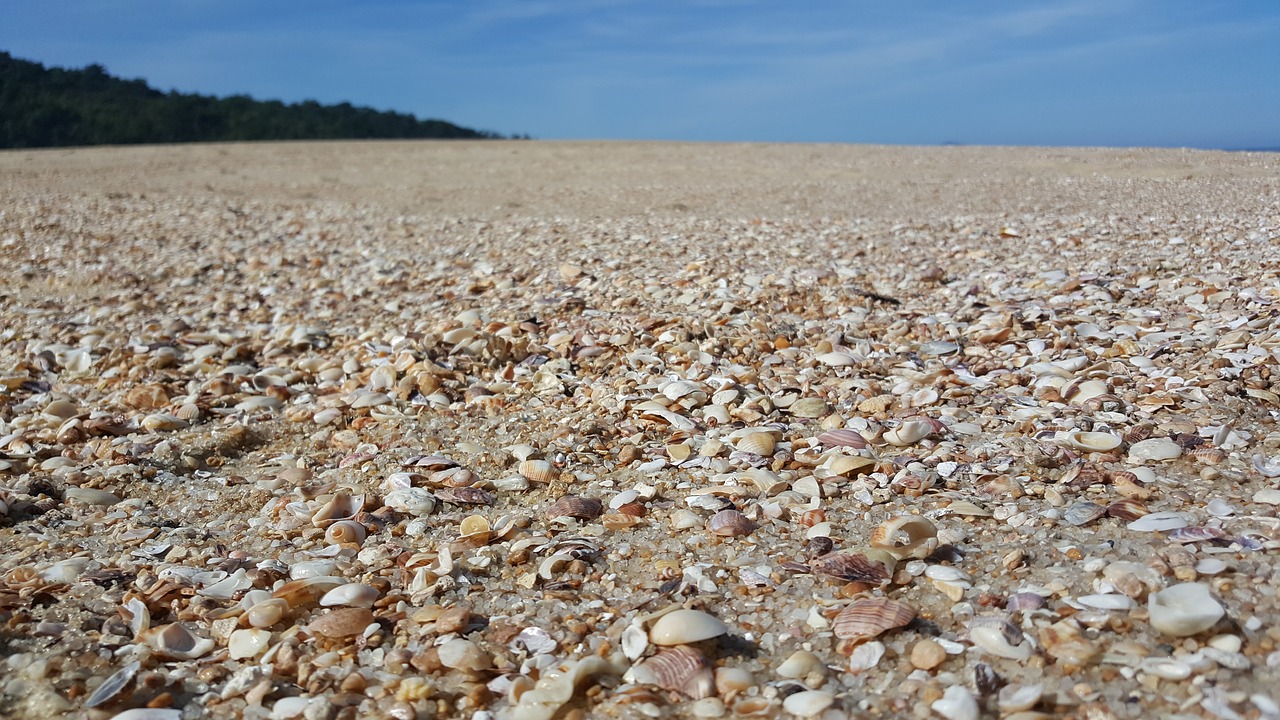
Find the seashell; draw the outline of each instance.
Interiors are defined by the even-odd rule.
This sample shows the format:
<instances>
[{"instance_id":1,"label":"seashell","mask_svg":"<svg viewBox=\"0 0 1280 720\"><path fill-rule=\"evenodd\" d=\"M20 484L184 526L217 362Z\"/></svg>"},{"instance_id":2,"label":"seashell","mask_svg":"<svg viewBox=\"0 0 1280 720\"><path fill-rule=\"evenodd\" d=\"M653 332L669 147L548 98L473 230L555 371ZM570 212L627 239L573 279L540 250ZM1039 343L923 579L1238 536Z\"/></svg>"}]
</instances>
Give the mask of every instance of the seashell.
<instances>
[{"instance_id":1,"label":"seashell","mask_svg":"<svg viewBox=\"0 0 1280 720\"><path fill-rule=\"evenodd\" d=\"M1106 515L1125 521L1132 521L1144 516L1149 512L1143 504L1134 499L1126 498L1112 503L1106 507Z\"/></svg>"},{"instance_id":2,"label":"seashell","mask_svg":"<svg viewBox=\"0 0 1280 720\"><path fill-rule=\"evenodd\" d=\"M819 657L813 653L805 650L798 650L792 654L778 666L776 672L779 677L800 680L816 673L825 673L827 669L825 665Z\"/></svg>"},{"instance_id":3,"label":"seashell","mask_svg":"<svg viewBox=\"0 0 1280 720\"><path fill-rule=\"evenodd\" d=\"M113 700L134 677L142 665L139 661L133 661L125 665L102 682L94 691L85 702L84 708L94 708Z\"/></svg>"},{"instance_id":4,"label":"seashell","mask_svg":"<svg viewBox=\"0 0 1280 720\"><path fill-rule=\"evenodd\" d=\"M969 500L957 500L950 503L947 507L947 513L954 515L958 515L972 517L993 517L993 512Z\"/></svg>"},{"instance_id":5,"label":"seashell","mask_svg":"<svg viewBox=\"0 0 1280 720\"><path fill-rule=\"evenodd\" d=\"M418 517L429 515L436 507L437 499L431 492L424 488L416 487L409 487L391 491L383 499L383 504L393 510Z\"/></svg>"},{"instance_id":6,"label":"seashell","mask_svg":"<svg viewBox=\"0 0 1280 720\"><path fill-rule=\"evenodd\" d=\"M559 473L549 461L537 459L521 461L517 466L517 472L532 482L539 483L549 483L555 480L559 477Z\"/></svg>"},{"instance_id":7,"label":"seashell","mask_svg":"<svg viewBox=\"0 0 1280 720\"><path fill-rule=\"evenodd\" d=\"M319 596L331 589L345 583L342 578L330 576L314 576L289 581L276 588L272 593L273 598L285 600L289 607L297 608L302 607L314 602Z\"/></svg>"},{"instance_id":8,"label":"seashell","mask_svg":"<svg viewBox=\"0 0 1280 720\"><path fill-rule=\"evenodd\" d=\"M763 456L771 456L774 452L776 445L776 441L771 433L758 431L748 433L737 439L734 446L740 451Z\"/></svg>"},{"instance_id":9,"label":"seashell","mask_svg":"<svg viewBox=\"0 0 1280 720\"><path fill-rule=\"evenodd\" d=\"M825 712L835 702L835 696L831 693L818 690L803 690L787 696L783 702L783 709L793 715L806 718L815 717Z\"/></svg>"},{"instance_id":10,"label":"seashell","mask_svg":"<svg viewBox=\"0 0 1280 720\"><path fill-rule=\"evenodd\" d=\"M688 644L724 635L728 632L728 626L716 617L701 611L689 609L678 609L662 616L651 626L649 636L654 645L666 646Z\"/></svg>"},{"instance_id":11,"label":"seashell","mask_svg":"<svg viewBox=\"0 0 1280 720\"><path fill-rule=\"evenodd\" d=\"M143 634L143 641L154 649L156 653L162 657L177 660L189 660L201 657L214 648L215 644L214 640L196 636L181 623L172 623L151 629Z\"/></svg>"},{"instance_id":12,"label":"seashell","mask_svg":"<svg viewBox=\"0 0 1280 720\"><path fill-rule=\"evenodd\" d=\"M1267 458L1260 454L1253 456L1251 463L1252 467L1259 473L1265 477L1270 478L1280 477L1280 456L1272 458Z\"/></svg>"},{"instance_id":13,"label":"seashell","mask_svg":"<svg viewBox=\"0 0 1280 720\"><path fill-rule=\"evenodd\" d=\"M905 515L890 519L873 530L868 543L874 548L888 552L899 560L908 557L923 559L935 550L938 543L936 526L929 520L921 516Z\"/></svg>"},{"instance_id":14,"label":"seashell","mask_svg":"<svg viewBox=\"0 0 1280 720\"><path fill-rule=\"evenodd\" d=\"M1170 511L1162 511L1148 514L1138 518L1127 525L1128 530L1143 532L1162 532L1186 527L1189 523L1188 517L1181 513Z\"/></svg>"},{"instance_id":15,"label":"seashell","mask_svg":"<svg viewBox=\"0 0 1280 720\"><path fill-rule=\"evenodd\" d=\"M587 498L571 495L565 495L560 498L545 511L546 518L553 520L563 517L568 517L586 521L594 520L602 514L604 506L602 500L595 498Z\"/></svg>"},{"instance_id":16,"label":"seashell","mask_svg":"<svg viewBox=\"0 0 1280 720\"><path fill-rule=\"evenodd\" d=\"M121 502L121 498L109 492L90 488L76 487L68 487L62 495L65 502L73 501L87 505L108 506Z\"/></svg>"},{"instance_id":17,"label":"seashell","mask_svg":"<svg viewBox=\"0 0 1280 720\"><path fill-rule=\"evenodd\" d=\"M1229 540L1231 536L1220 528L1210 527L1183 527L1171 531L1168 535L1169 541L1181 544L1187 544L1199 542L1222 540Z\"/></svg>"},{"instance_id":18,"label":"seashell","mask_svg":"<svg viewBox=\"0 0 1280 720\"><path fill-rule=\"evenodd\" d=\"M942 698L930 704L930 709L947 720L979 720L979 709L977 701L969 690L960 685L952 685L946 689Z\"/></svg>"},{"instance_id":19,"label":"seashell","mask_svg":"<svg viewBox=\"0 0 1280 720\"><path fill-rule=\"evenodd\" d=\"M1171 658L1159 657L1147 657L1142 659L1139 668L1142 672L1164 679L1177 681L1189 678L1194 669L1186 663Z\"/></svg>"},{"instance_id":20,"label":"seashell","mask_svg":"<svg viewBox=\"0 0 1280 720\"><path fill-rule=\"evenodd\" d=\"M445 667L470 671L483 671L489 669L493 664L492 656L479 647L475 642L462 638L454 638L439 646L437 650L440 663Z\"/></svg>"},{"instance_id":21,"label":"seashell","mask_svg":"<svg viewBox=\"0 0 1280 720\"><path fill-rule=\"evenodd\" d=\"M713 696L715 692L716 678L712 665L703 654L692 647L682 646L664 648L653 656L636 665L624 676L624 680L640 684L655 685L664 689L681 693L695 700Z\"/></svg>"},{"instance_id":22,"label":"seashell","mask_svg":"<svg viewBox=\"0 0 1280 720\"><path fill-rule=\"evenodd\" d=\"M1064 670L1068 672L1091 665L1099 659L1101 652L1093 643L1083 637L1080 627L1073 619L1069 618L1040 629L1038 637L1044 652L1064 666Z\"/></svg>"},{"instance_id":23,"label":"seashell","mask_svg":"<svg viewBox=\"0 0 1280 720\"><path fill-rule=\"evenodd\" d=\"M330 559L318 559L298 562L289 567L290 578L295 580L316 577L330 576L337 572L337 563Z\"/></svg>"},{"instance_id":24,"label":"seashell","mask_svg":"<svg viewBox=\"0 0 1280 720\"><path fill-rule=\"evenodd\" d=\"M1011 684L1000 688L997 698L998 705L1001 713L1004 714L1030 710L1039 703L1043 695L1043 685L1038 684L1021 685Z\"/></svg>"},{"instance_id":25,"label":"seashell","mask_svg":"<svg viewBox=\"0 0 1280 720\"><path fill-rule=\"evenodd\" d=\"M361 607L349 607L335 610L312 621L307 627L310 634L331 638L345 638L361 634L374 620L373 614L369 609Z\"/></svg>"},{"instance_id":26,"label":"seashell","mask_svg":"<svg viewBox=\"0 0 1280 720\"><path fill-rule=\"evenodd\" d=\"M710 518L707 524L708 531L716 535L730 537L744 536L752 533L756 528L756 524L739 511L732 509L726 509L718 512Z\"/></svg>"},{"instance_id":27,"label":"seashell","mask_svg":"<svg viewBox=\"0 0 1280 720\"><path fill-rule=\"evenodd\" d=\"M324 528L340 520L350 520L363 509L365 498L363 494L353 496L346 493L336 493L331 500L320 507L312 516L312 523L315 527Z\"/></svg>"},{"instance_id":28,"label":"seashell","mask_svg":"<svg viewBox=\"0 0 1280 720\"><path fill-rule=\"evenodd\" d=\"M817 418L827 414L829 408L826 402L819 398L802 398L792 403L786 410L792 415L796 417L807 418Z\"/></svg>"},{"instance_id":29,"label":"seashell","mask_svg":"<svg viewBox=\"0 0 1280 720\"><path fill-rule=\"evenodd\" d=\"M1141 463L1168 460L1179 457L1182 452L1182 447L1172 439L1167 438L1150 438L1134 444L1130 446L1127 458L1130 463Z\"/></svg>"},{"instance_id":30,"label":"seashell","mask_svg":"<svg viewBox=\"0 0 1280 720\"><path fill-rule=\"evenodd\" d=\"M1107 513L1107 508L1088 501L1077 501L1068 506L1062 513L1063 520L1072 526L1084 526L1100 518Z\"/></svg>"},{"instance_id":31,"label":"seashell","mask_svg":"<svg viewBox=\"0 0 1280 720\"><path fill-rule=\"evenodd\" d=\"M588 656L580 660L571 661L543 671L534 687L520 694L517 703L509 710L511 720L549 720L557 715L561 707L573 699L579 692L578 688L593 676L621 674L622 670L609 660L598 656Z\"/></svg>"},{"instance_id":32,"label":"seashell","mask_svg":"<svg viewBox=\"0 0 1280 720\"><path fill-rule=\"evenodd\" d=\"M889 630L907 625L916 617L917 611L908 604L882 597L875 597L856 601L845 607L836 617L833 622L833 629L836 637L848 640L860 640L874 638Z\"/></svg>"},{"instance_id":33,"label":"seashell","mask_svg":"<svg viewBox=\"0 0 1280 720\"><path fill-rule=\"evenodd\" d=\"M353 520L342 520L331 524L325 531L325 541L332 544L352 544L359 545L366 539L367 531L364 525Z\"/></svg>"},{"instance_id":34,"label":"seashell","mask_svg":"<svg viewBox=\"0 0 1280 720\"><path fill-rule=\"evenodd\" d=\"M271 639L271 634L269 630L253 628L249 629L239 629L232 632L229 637L227 646L231 659L236 660L255 657L265 651Z\"/></svg>"},{"instance_id":35,"label":"seashell","mask_svg":"<svg viewBox=\"0 0 1280 720\"><path fill-rule=\"evenodd\" d=\"M182 429L187 427L189 423L184 420L171 414L165 413L153 413L144 417L140 424L142 428L154 432L160 432L177 430Z\"/></svg>"},{"instance_id":36,"label":"seashell","mask_svg":"<svg viewBox=\"0 0 1280 720\"><path fill-rule=\"evenodd\" d=\"M138 639L145 632L150 628L151 621L149 608L142 600L136 597L131 597L124 605L122 609L128 614L128 623L134 639Z\"/></svg>"},{"instance_id":37,"label":"seashell","mask_svg":"<svg viewBox=\"0 0 1280 720\"><path fill-rule=\"evenodd\" d=\"M369 608L380 596L380 592L372 586L364 583L346 583L330 590L321 597L318 605L325 607L343 606Z\"/></svg>"},{"instance_id":38,"label":"seashell","mask_svg":"<svg viewBox=\"0 0 1280 720\"><path fill-rule=\"evenodd\" d=\"M830 367L843 367L857 365L859 361L858 357L852 353L836 351L816 355L815 360L821 364Z\"/></svg>"},{"instance_id":39,"label":"seashell","mask_svg":"<svg viewBox=\"0 0 1280 720\"><path fill-rule=\"evenodd\" d=\"M476 547L487 544L493 536L492 528L488 520L480 515L469 515L462 520L459 526L459 540Z\"/></svg>"},{"instance_id":40,"label":"seashell","mask_svg":"<svg viewBox=\"0 0 1280 720\"><path fill-rule=\"evenodd\" d=\"M1070 448L1085 452L1108 452L1117 448L1121 445L1122 441L1121 437L1112 433L1100 432L1072 431L1065 434L1062 441Z\"/></svg>"},{"instance_id":41,"label":"seashell","mask_svg":"<svg viewBox=\"0 0 1280 720\"><path fill-rule=\"evenodd\" d=\"M1214 626L1225 614L1225 608L1210 595L1209 586L1199 583L1182 583L1151 594L1148 598L1149 623L1161 633L1175 637L1185 637L1203 632Z\"/></svg>"},{"instance_id":42,"label":"seashell","mask_svg":"<svg viewBox=\"0 0 1280 720\"><path fill-rule=\"evenodd\" d=\"M1025 637L1020 628L1002 617L986 616L972 619L968 625L969 638L974 645L993 655L1004 658L1023 661L1029 659L1032 653L1031 647L1025 643Z\"/></svg>"},{"instance_id":43,"label":"seashell","mask_svg":"<svg viewBox=\"0 0 1280 720\"><path fill-rule=\"evenodd\" d=\"M896 563L895 557L887 551L873 550L867 553L833 552L814 558L809 565L811 572L837 578L849 582L864 582L874 584L883 584L892 577L892 571Z\"/></svg>"},{"instance_id":44,"label":"seashell","mask_svg":"<svg viewBox=\"0 0 1280 720\"><path fill-rule=\"evenodd\" d=\"M827 447L848 447L857 450L864 449L869 446L864 436L852 429L838 428L823 433L817 436L816 440Z\"/></svg>"},{"instance_id":45,"label":"seashell","mask_svg":"<svg viewBox=\"0 0 1280 720\"><path fill-rule=\"evenodd\" d=\"M868 670L878 665L885 653L887 648L883 643L876 641L859 644L849 655L849 672L856 674Z\"/></svg>"},{"instance_id":46,"label":"seashell","mask_svg":"<svg viewBox=\"0 0 1280 720\"><path fill-rule=\"evenodd\" d=\"M1134 600L1126 595L1114 593L1105 593L1103 594L1093 594L1077 597L1076 602L1087 607L1108 610L1129 610L1136 606Z\"/></svg>"},{"instance_id":47,"label":"seashell","mask_svg":"<svg viewBox=\"0 0 1280 720\"><path fill-rule=\"evenodd\" d=\"M492 505L496 499L494 495L478 487L446 487L435 490L436 498L445 502L458 505Z\"/></svg>"},{"instance_id":48,"label":"seashell","mask_svg":"<svg viewBox=\"0 0 1280 720\"><path fill-rule=\"evenodd\" d=\"M271 598L253 604L245 613L242 621L255 628L268 628L277 624L288 614L289 604L286 599L278 598Z\"/></svg>"},{"instance_id":49,"label":"seashell","mask_svg":"<svg viewBox=\"0 0 1280 720\"><path fill-rule=\"evenodd\" d=\"M144 707L129 709L112 716L109 720L180 720L183 711L181 709L163 708L153 708Z\"/></svg>"},{"instance_id":50,"label":"seashell","mask_svg":"<svg viewBox=\"0 0 1280 720\"><path fill-rule=\"evenodd\" d=\"M1042 608L1045 604L1045 599L1041 595L1030 592L1020 592L1009 596L1006 601L1006 609L1012 612L1023 612Z\"/></svg>"},{"instance_id":51,"label":"seashell","mask_svg":"<svg viewBox=\"0 0 1280 720\"><path fill-rule=\"evenodd\" d=\"M883 433L882 438L891 445L902 446L912 445L925 439L935 432L935 425L927 419L913 419L905 421L900 425Z\"/></svg>"}]
</instances>

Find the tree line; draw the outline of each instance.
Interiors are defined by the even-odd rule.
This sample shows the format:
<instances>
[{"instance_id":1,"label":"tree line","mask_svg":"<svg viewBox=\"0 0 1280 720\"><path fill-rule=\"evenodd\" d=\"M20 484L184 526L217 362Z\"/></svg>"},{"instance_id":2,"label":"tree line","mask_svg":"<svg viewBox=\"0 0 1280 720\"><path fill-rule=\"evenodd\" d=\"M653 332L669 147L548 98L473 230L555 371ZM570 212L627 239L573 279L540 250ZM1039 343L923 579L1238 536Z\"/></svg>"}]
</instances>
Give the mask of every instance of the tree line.
<instances>
[{"instance_id":1,"label":"tree line","mask_svg":"<svg viewBox=\"0 0 1280 720\"><path fill-rule=\"evenodd\" d=\"M0 52L0 148L25 148L85 145L226 141L403 138L462 139L503 138L500 134L469 129L438 119L421 120L410 114L356 107L348 103L326 106L312 100L289 104L274 100L260 101L245 95L218 97L153 89L142 79L126 80L111 76L99 63L80 69L46 68L42 64L12 57L8 52Z\"/></svg>"}]
</instances>

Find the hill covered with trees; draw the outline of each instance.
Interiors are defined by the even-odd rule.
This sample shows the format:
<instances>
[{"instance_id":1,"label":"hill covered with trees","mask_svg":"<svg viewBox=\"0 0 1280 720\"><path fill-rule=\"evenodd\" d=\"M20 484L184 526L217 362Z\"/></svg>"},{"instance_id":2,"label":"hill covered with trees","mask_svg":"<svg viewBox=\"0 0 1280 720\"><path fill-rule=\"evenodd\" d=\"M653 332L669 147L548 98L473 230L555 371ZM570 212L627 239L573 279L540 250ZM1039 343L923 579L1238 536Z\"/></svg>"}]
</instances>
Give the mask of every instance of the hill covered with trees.
<instances>
[{"instance_id":1,"label":"hill covered with trees","mask_svg":"<svg viewBox=\"0 0 1280 720\"><path fill-rule=\"evenodd\" d=\"M352 106L348 103L327 106L314 101L288 104L277 101L259 101L244 95L221 97L156 90L140 79L126 80L113 77L99 64L79 69L46 68L42 64L12 57L8 52L0 52L0 148L24 148L83 145L268 140L410 138L473 139L503 137L493 132L470 130L439 119L420 120L413 115Z\"/></svg>"}]
</instances>

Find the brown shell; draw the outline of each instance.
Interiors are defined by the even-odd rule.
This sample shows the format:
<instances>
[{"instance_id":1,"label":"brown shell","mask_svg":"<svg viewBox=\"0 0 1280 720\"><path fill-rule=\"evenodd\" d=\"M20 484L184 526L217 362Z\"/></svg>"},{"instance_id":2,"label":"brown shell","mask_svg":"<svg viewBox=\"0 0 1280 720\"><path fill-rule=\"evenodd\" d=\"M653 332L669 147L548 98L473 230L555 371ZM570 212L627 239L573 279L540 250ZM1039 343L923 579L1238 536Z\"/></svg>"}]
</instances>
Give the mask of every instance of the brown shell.
<instances>
[{"instance_id":1,"label":"brown shell","mask_svg":"<svg viewBox=\"0 0 1280 720\"><path fill-rule=\"evenodd\" d=\"M309 632L315 635L333 638L349 637L362 633L366 627L374 621L373 613L368 608L344 608L335 610L312 621L308 627Z\"/></svg>"},{"instance_id":2,"label":"brown shell","mask_svg":"<svg viewBox=\"0 0 1280 720\"><path fill-rule=\"evenodd\" d=\"M1123 434L1123 438L1125 442L1131 445L1150 438L1155 427L1149 423L1142 423L1132 428Z\"/></svg>"},{"instance_id":3,"label":"brown shell","mask_svg":"<svg viewBox=\"0 0 1280 720\"><path fill-rule=\"evenodd\" d=\"M891 577L890 570L884 563L856 553L833 552L814 558L810 563L810 569L813 573L826 575L849 582L857 581L878 584L886 583Z\"/></svg>"},{"instance_id":4,"label":"brown shell","mask_svg":"<svg viewBox=\"0 0 1280 720\"><path fill-rule=\"evenodd\" d=\"M1199 462L1208 465L1216 465L1220 464L1226 460L1227 454L1219 448L1202 446L1191 449L1185 453Z\"/></svg>"},{"instance_id":5,"label":"brown shell","mask_svg":"<svg viewBox=\"0 0 1280 720\"><path fill-rule=\"evenodd\" d=\"M843 428L838 428L819 434L816 439L826 447L847 447L855 449L864 449L869 447L865 437L855 430Z\"/></svg>"},{"instance_id":6,"label":"brown shell","mask_svg":"<svg viewBox=\"0 0 1280 720\"><path fill-rule=\"evenodd\" d=\"M1106 472L1098 465L1091 463L1082 463L1071 468L1063 475L1059 482L1076 489L1082 489L1106 482Z\"/></svg>"},{"instance_id":7,"label":"brown shell","mask_svg":"<svg viewBox=\"0 0 1280 720\"><path fill-rule=\"evenodd\" d=\"M916 609L904 603L882 597L875 597L853 602L839 613L833 621L833 627L836 637L848 640L860 640L874 638L889 630L907 625L917 616Z\"/></svg>"},{"instance_id":8,"label":"brown shell","mask_svg":"<svg viewBox=\"0 0 1280 720\"><path fill-rule=\"evenodd\" d=\"M492 505L495 500L495 495L477 487L445 487L434 491L434 495L441 501L459 505Z\"/></svg>"},{"instance_id":9,"label":"brown shell","mask_svg":"<svg viewBox=\"0 0 1280 720\"><path fill-rule=\"evenodd\" d=\"M569 517L587 521L592 520L600 516L603 511L603 504L601 500L596 498L587 498L571 495L561 497L547 509L546 516L553 520L560 517Z\"/></svg>"},{"instance_id":10,"label":"brown shell","mask_svg":"<svg viewBox=\"0 0 1280 720\"><path fill-rule=\"evenodd\" d=\"M641 665L646 674L652 677L653 684L664 689L681 693L695 700L709 697L715 694L715 685L714 672L710 662L696 649L683 645L663 649L653 656L643 661Z\"/></svg>"},{"instance_id":11,"label":"brown shell","mask_svg":"<svg viewBox=\"0 0 1280 720\"><path fill-rule=\"evenodd\" d=\"M1115 502L1106 507L1106 514L1111 517L1126 521L1132 521L1148 514L1149 512L1143 504L1134 499L1126 498Z\"/></svg>"},{"instance_id":12,"label":"brown shell","mask_svg":"<svg viewBox=\"0 0 1280 720\"><path fill-rule=\"evenodd\" d=\"M753 532L757 525L741 512L733 509L726 509L718 512L709 519L707 526L708 530L715 535L730 537L744 536Z\"/></svg>"}]
</instances>

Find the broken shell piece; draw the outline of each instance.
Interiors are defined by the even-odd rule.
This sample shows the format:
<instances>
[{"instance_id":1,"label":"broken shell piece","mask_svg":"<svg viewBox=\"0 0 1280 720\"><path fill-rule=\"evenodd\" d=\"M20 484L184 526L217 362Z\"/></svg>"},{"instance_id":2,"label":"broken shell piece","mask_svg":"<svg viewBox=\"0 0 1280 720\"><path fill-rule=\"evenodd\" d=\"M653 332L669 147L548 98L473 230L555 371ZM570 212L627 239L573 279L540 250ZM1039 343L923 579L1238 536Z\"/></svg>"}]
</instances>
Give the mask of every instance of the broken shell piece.
<instances>
[{"instance_id":1,"label":"broken shell piece","mask_svg":"<svg viewBox=\"0 0 1280 720\"><path fill-rule=\"evenodd\" d=\"M979 708L976 700L970 691L961 685L952 685L946 689L942 698L935 701L930 705L930 709L947 720L976 720L979 716Z\"/></svg>"},{"instance_id":2,"label":"broken shell piece","mask_svg":"<svg viewBox=\"0 0 1280 720\"><path fill-rule=\"evenodd\" d=\"M1188 517L1184 514L1172 511L1163 511L1146 514L1127 524L1129 530L1144 532L1163 532L1187 527L1189 523Z\"/></svg>"},{"instance_id":3,"label":"broken shell piece","mask_svg":"<svg viewBox=\"0 0 1280 720\"><path fill-rule=\"evenodd\" d=\"M804 718L815 717L826 711L835 702L835 697L832 693L816 690L804 690L787 696L783 702L783 709L790 714Z\"/></svg>"},{"instance_id":4,"label":"broken shell piece","mask_svg":"<svg viewBox=\"0 0 1280 720\"><path fill-rule=\"evenodd\" d=\"M1107 508L1088 501L1076 501L1062 511L1062 519L1069 524L1077 527L1086 525L1093 522L1106 514Z\"/></svg>"},{"instance_id":5,"label":"broken shell piece","mask_svg":"<svg viewBox=\"0 0 1280 720\"><path fill-rule=\"evenodd\" d=\"M429 490L419 487L407 487L390 491L383 499L383 504L393 510L417 517L428 515L433 512L437 504L437 499Z\"/></svg>"},{"instance_id":6,"label":"broken shell piece","mask_svg":"<svg viewBox=\"0 0 1280 720\"><path fill-rule=\"evenodd\" d=\"M716 617L701 611L689 609L679 609L661 616L650 628L650 640L656 645L667 646L693 643L723 635L728 632L728 626Z\"/></svg>"},{"instance_id":7,"label":"broken shell piece","mask_svg":"<svg viewBox=\"0 0 1280 720\"><path fill-rule=\"evenodd\" d=\"M798 680L803 679L815 673L826 673L826 666L818 656L811 652L804 650L798 650L791 655L778 666L776 672L779 677Z\"/></svg>"},{"instance_id":8,"label":"broken shell piece","mask_svg":"<svg viewBox=\"0 0 1280 720\"><path fill-rule=\"evenodd\" d=\"M334 523L341 520L348 520L352 518L363 509L365 498L363 494L353 496L346 493L337 493L331 500L320 507L312 516L312 522L315 527L325 528Z\"/></svg>"},{"instance_id":9,"label":"broken shell piece","mask_svg":"<svg viewBox=\"0 0 1280 720\"><path fill-rule=\"evenodd\" d=\"M249 629L240 629L232 632L228 640L228 649L231 659L238 660L257 656L265 650L270 641L271 634L269 630L253 628Z\"/></svg>"},{"instance_id":10,"label":"broken shell piece","mask_svg":"<svg viewBox=\"0 0 1280 720\"><path fill-rule=\"evenodd\" d=\"M937 548L937 527L929 520L920 516L905 515L890 519L873 530L868 543L874 548L886 551L898 559L909 557L924 559Z\"/></svg>"},{"instance_id":11,"label":"broken shell piece","mask_svg":"<svg viewBox=\"0 0 1280 720\"><path fill-rule=\"evenodd\" d=\"M551 720L561 708L578 694L577 688L595 675L617 675L622 671L614 662L597 656L589 656L577 661L572 661L543 672L535 686L521 694L509 714L510 720Z\"/></svg>"},{"instance_id":12,"label":"broken shell piece","mask_svg":"<svg viewBox=\"0 0 1280 720\"><path fill-rule=\"evenodd\" d=\"M885 441L892 445L899 446L905 446L914 444L930 436L935 430L934 424L926 419L912 419L905 421L897 427L886 431L882 436Z\"/></svg>"},{"instance_id":13,"label":"broken shell piece","mask_svg":"<svg viewBox=\"0 0 1280 720\"><path fill-rule=\"evenodd\" d=\"M726 509L718 512L708 521L707 528L713 534L726 537L735 537L748 535L756 529L756 525L745 514L733 509Z\"/></svg>"},{"instance_id":14,"label":"broken shell piece","mask_svg":"<svg viewBox=\"0 0 1280 720\"><path fill-rule=\"evenodd\" d=\"M715 692L715 674L710 662L696 649L684 645L660 650L657 654L632 667L624 677L626 681L642 684L655 685L664 689L679 692L695 700L712 696Z\"/></svg>"},{"instance_id":15,"label":"broken shell piece","mask_svg":"<svg viewBox=\"0 0 1280 720\"><path fill-rule=\"evenodd\" d=\"M154 628L144 634L143 640L155 650L157 654L163 657L176 660L188 660L198 658L208 653L216 645L213 640L196 636L181 623L173 623Z\"/></svg>"},{"instance_id":16,"label":"broken shell piece","mask_svg":"<svg viewBox=\"0 0 1280 720\"><path fill-rule=\"evenodd\" d=\"M968 625L969 636L974 645L998 657L1023 661L1029 659L1032 653L1031 647L1024 642L1025 638L1020 628L1003 618L987 616L973 619Z\"/></svg>"},{"instance_id":17,"label":"broken shell piece","mask_svg":"<svg viewBox=\"0 0 1280 720\"><path fill-rule=\"evenodd\" d=\"M127 664L110 676L99 685L85 702L85 708L94 708L115 698L128 683L134 678L141 666L140 662L134 661Z\"/></svg>"},{"instance_id":18,"label":"broken shell piece","mask_svg":"<svg viewBox=\"0 0 1280 720\"><path fill-rule=\"evenodd\" d=\"M567 495L560 498L548 508L545 514L548 518L553 520L563 517L568 517L586 521L593 520L602 514L604 505L601 499Z\"/></svg>"},{"instance_id":19,"label":"broken shell piece","mask_svg":"<svg viewBox=\"0 0 1280 720\"><path fill-rule=\"evenodd\" d=\"M372 586L364 583L348 583L334 588L325 593L319 601L319 605L324 607L344 606L369 608L379 598L380 592Z\"/></svg>"},{"instance_id":20,"label":"broken shell piece","mask_svg":"<svg viewBox=\"0 0 1280 720\"><path fill-rule=\"evenodd\" d=\"M889 630L907 625L916 617L917 612L913 607L901 602L882 597L876 597L853 602L842 610L833 621L833 629L836 636L842 639L855 640L872 639Z\"/></svg>"},{"instance_id":21,"label":"broken shell piece","mask_svg":"<svg viewBox=\"0 0 1280 720\"><path fill-rule=\"evenodd\" d=\"M1148 596L1148 608L1150 624L1163 634L1178 637L1195 635L1212 627L1225 615L1225 609L1210 593L1208 586L1200 583L1182 583Z\"/></svg>"},{"instance_id":22,"label":"broken shell piece","mask_svg":"<svg viewBox=\"0 0 1280 720\"><path fill-rule=\"evenodd\" d=\"M814 558L810 563L811 572L830 576L849 582L866 582L876 584L882 584L890 580L897 559L890 553L882 550L870 550L863 554L848 552L830 553Z\"/></svg>"},{"instance_id":23,"label":"broken shell piece","mask_svg":"<svg viewBox=\"0 0 1280 720\"><path fill-rule=\"evenodd\" d=\"M1132 463L1141 463L1167 460L1177 458L1182 452L1182 447L1171 438L1163 437L1161 438L1150 438L1137 443L1131 446L1128 453L1128 461Z\"/></svg>"},{"instance_id":24,"label":"broken shell piece","mask_svg":"<svg viewBox=\"0 0 1280 720\"><path fill-rule=\"evenodd\" d=\"M493 536L493 531L488 519L480 515L471 515L464 518L459 525L459 540L473 547L477 547L487 544Z\"/></svg>"},{"instance_id":25,"label":"broken shell piece","mask_svg":"<svg viewBox=\"0 0 1280 720\"><path fill-rule=\"evenodd\" d=\"M1108 452L1119 447L1122 441L1121 437L1112 433L1100 432L1074 431L1066 433L1061 442L1073 449L1088 452Z\"/></svg>"}]
</instances>

